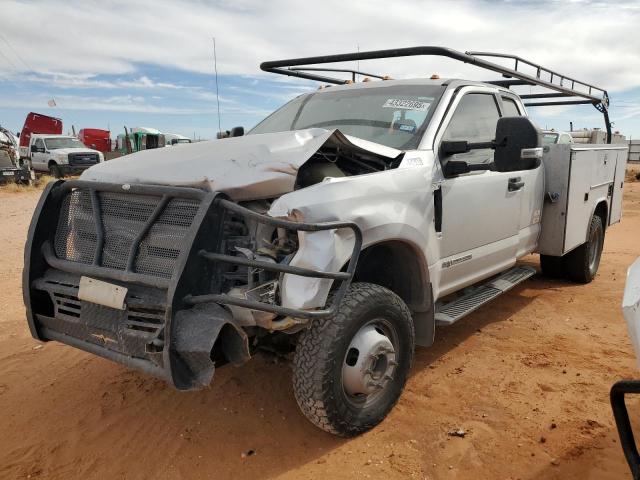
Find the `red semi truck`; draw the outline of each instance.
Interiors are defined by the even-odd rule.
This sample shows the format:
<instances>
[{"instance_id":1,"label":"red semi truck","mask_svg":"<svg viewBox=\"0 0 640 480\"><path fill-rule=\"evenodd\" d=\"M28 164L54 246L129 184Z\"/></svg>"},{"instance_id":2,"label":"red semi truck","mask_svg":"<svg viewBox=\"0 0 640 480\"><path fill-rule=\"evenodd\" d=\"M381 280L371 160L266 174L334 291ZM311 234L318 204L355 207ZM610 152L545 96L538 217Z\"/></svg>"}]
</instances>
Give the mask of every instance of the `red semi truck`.
<instances>
[{"instance_id":1,"label":"red semi truck","mask_svg":"<svg viewBox=\"0 0 640 480\"><path fill-rule=\"evenodd\" d=\"M33 134L62 134L63 125L61 119L32 112L30 112L27 116L19 138L19 155L21 160L29 158L29 146L32 133Z\"/></svg>"},{"instance_id":2,"label":"red semi truck","mask_svg":"<svg viewBox=\"0 0 640 480\"><path fill-rule=\"evenodd\" d=\"M79 131L78 138L86 147L102 152L103 154L111 151L110 131L106 130L89 128L84 128Z\"/></svg>"}]
</instances>

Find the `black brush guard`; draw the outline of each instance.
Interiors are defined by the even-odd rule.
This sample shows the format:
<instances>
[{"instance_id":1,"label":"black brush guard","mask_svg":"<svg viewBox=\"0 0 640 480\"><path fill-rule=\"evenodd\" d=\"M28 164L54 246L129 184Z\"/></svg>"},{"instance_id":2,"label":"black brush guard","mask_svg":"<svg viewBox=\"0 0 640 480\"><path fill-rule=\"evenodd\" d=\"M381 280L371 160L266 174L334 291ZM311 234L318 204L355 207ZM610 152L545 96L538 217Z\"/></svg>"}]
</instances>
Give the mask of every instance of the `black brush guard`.
<instances>
[{"instance_id":1,"label":"black brush guard","mask_svg":"<svg viewBox=\"0 0 640 480\"><path fill-rule=\"evenodd\" d=\"M612 387L610 393L610 400L623 452L631 471L634 480L640 479L640 456L636 444L631 424L625 402L625 395L631 394L636 395L640 394L640 381L636 380L622 380L615 383Z\"/></svg>"},{"instance_id":2,"label":"black brush guard","mask_svg":"<svg viewBox=\"0 0 640 480\"><path fill-rule=\"evenodd\" d=\"M357 225L351 222L310 223L289 221L260 214L232 202L219 193L184 187L102 183L74 180L53 182L43 191L28 232L23 275L23 293L29 327L33 337L42 340L56 340L135 368L164 379L179 389L202 388L210 383L216 363L241 363L249 358L248 337L223 305L233 305L302 319L322 319L334 314L352 281L362 244L362 235ZM230 213L264 224L294 231L315 232L325 230L350 229L354 236L353 252L344 272L329 272L259 261L222 253L223 219ZM300 276L340 281L330 305L318 310L303 310L231 296L215 290L213 279L219 274L221 266L229 264ZM172 271L165 275L139 271L141 253L171 203L177 200L194 202L198 207L179 241L179 254L172 259ZM61 241L57 237L65 207L65 198L80 191L85 197L83 224L93 222L92 253L81 261L72 261L59 254ZM131 199L153 199L154 205L126 246L114 244L110 231L106 229L105 197L131 195ZM78 285L83 275L128 288L125 310L118 310L78 299ZM106 265L109 241L126 254L117 268ZM70 230L68 244L81 240L80 232Z\"/></svg>"}]
</instances>

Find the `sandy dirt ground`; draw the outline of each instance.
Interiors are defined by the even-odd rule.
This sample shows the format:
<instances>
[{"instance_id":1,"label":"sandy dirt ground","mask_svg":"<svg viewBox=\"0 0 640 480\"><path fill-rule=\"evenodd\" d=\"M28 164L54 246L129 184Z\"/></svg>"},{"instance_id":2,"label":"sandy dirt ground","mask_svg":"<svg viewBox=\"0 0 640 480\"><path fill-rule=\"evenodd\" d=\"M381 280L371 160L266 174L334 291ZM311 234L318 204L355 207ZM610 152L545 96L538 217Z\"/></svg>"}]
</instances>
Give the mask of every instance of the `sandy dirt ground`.
<instances>
[{"instance_id":1,"label":"sandy dirt ground","mask_svg":"<svg viewBox=\"0 0 640 480\"><path fill-rule=\"evenodd\" d=\"M30 337L24 317L20 283L23 244L38 192L0 193L0 312L0 478L254 479L263 478L294 479L410 478L429 479L614 479L629 478L607 399L610 386L620 378L639 377L620 307L626 269L640 253L640 181L625 185L624 221L608 231L600 271L595 281L586 286L545 279L538 275L452 327L438 329L434 347L418 350L407 387L395 409L378 428L353 440L338 439L314 428L299 412L292 394L290 364L259 356L241 368L225 367L217 371L212 387L202 392L176 392L162 382L55 342L42 344ZM447 435L458 428L466 432L464 439ZM640 419L640 405L632 401L633 417ZM537 255L524 261L538 267Z\"/></svg>"}]
</instances>

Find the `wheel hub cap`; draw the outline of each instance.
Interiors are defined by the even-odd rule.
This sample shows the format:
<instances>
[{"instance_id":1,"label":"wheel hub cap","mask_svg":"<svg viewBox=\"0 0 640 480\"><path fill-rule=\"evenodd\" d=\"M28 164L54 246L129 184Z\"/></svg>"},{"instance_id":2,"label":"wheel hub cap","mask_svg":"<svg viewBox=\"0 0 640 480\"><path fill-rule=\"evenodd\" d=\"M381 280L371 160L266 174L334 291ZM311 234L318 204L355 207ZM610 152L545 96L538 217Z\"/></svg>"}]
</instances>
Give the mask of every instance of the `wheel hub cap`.
<instances>
[{"instance_id":1,"label":"wheel hub cap","mask_svg":"<svg viewBox=\"0 0 640 480\"><path fill-rule=\"evenodd\" d=\"M342 374L343 386L346 393L352 396L367 396L382 391L393 378L393 374L397 364L395 349L390 339L385 335L381 329L369 323L363 327L354 337L347 352L343 365Z\"/></svg>"}]
</instances>

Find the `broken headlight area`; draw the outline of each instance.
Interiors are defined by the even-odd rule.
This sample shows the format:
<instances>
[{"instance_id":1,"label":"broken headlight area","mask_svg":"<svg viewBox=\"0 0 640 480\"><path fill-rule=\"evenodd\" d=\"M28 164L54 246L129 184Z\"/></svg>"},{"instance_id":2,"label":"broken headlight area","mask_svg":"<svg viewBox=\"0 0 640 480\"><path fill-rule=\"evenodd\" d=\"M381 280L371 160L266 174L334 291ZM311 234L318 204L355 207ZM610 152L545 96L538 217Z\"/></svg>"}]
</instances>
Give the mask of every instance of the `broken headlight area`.
<instances>
[{"instance_id":1,"label":"broken headlight area","mask_svg":"<svg viewBox=\"0 0 640 480\"><path fill-rule=\"evenodd\" d=\"M280 289L282 273L258 266L261 264L288 265L298 248L298 235L295 231L268 225L252 219L231 212L225 217L221 245L222 253L228 257L226 262L220 262L212 290L225 293L232 297L272 305L280 304ZM233 305L227 305L235 320L242 326L257 326L270 330L279 329L279 323L274 320L278 317L276 313L241 307ZM242 206L261 215L266 215L271 202L266 201L244 202ZM201 252L202 257L216 259L207 252ZM299 221L299 217L292 215L291 221ZM242 263L234 263L234 256Z\"/></svg>"}]
</instances>

